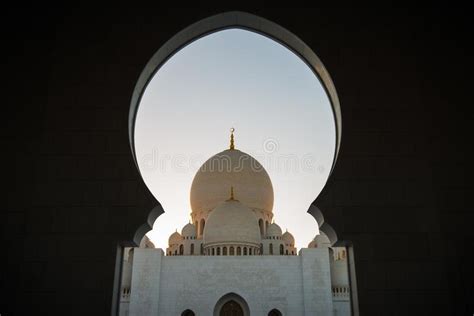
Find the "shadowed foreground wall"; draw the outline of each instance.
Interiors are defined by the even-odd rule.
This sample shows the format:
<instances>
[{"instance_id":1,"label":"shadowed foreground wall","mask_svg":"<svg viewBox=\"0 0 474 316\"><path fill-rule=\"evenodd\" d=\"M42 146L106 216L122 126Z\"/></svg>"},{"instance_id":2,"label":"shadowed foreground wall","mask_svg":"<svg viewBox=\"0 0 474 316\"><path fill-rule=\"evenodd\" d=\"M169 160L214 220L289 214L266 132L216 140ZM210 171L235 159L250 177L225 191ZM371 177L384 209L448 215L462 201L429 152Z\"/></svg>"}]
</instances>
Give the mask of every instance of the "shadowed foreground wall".
<instances>
[{"instance_id":1,"label":"shadowed foreground wall","mask_svg":"<svg viewBox=\"0 0 474 316\"><path fill-rule=\"evenodd\" d=\"M467 201L473 189L468 177L470 142L469 136L471 96L472 52L468 45L472 31L468 18L452 11L420 12L405 11L376 13L352 10L278 10L237 8L272 20L296 34L314 50L331 74L339 94L343 120L342 146L336 168L326 188L316 202L341 237L354 242L361 315L413 315L417 314L470 315L474 312L472 253L474 242L474 216ZM135 230L143 223L155 202L140 179L130 154L127 125L130 98L137 78L150 57L164 42L187 25L225 9L162 10L126 7L88 10L4 10L2 24L4 74L2 151L4 183L1 217L2 254L0 274L0 314L19 315L29 313L55 315L107 315L110 311L115 257L117 242L131 239Z\"/></svg>"}]
</instances>

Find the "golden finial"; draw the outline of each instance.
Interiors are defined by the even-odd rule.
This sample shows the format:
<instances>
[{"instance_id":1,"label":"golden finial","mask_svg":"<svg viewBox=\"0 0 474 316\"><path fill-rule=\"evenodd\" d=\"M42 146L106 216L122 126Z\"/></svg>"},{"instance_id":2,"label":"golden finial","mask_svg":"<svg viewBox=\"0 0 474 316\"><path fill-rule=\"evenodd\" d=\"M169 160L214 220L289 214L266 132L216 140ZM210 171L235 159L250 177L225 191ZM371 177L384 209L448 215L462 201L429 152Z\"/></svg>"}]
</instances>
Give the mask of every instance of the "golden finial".
<instances>
[{"instance_id":1,"label":"golden finial","mask_svg":"<svg viewBox=\"0 0 474 316\"><path fill-rule=\"evenodd\" d=\"M230 200L234 200L234 193L233 186L231 186L230 196Z\"/></svg>"},{"instance_id":2,"label":"golden finial","mask_svg":"<svg viewBox=\"0 0 474 316\"><path fill-rule=\"evenodd\" d=\"M239 201L235 199L234 195L234 191L233 186L231 186L230 191L230 198L226 201Z\"/></svg>"},{"instance_id":3,"label":"golden finial","mask_svg":"<svg viewBox=\"0 0 474 316\"><path fill-rule=\"evenodd\" d=\"M235 128L232 127L230 130L231 134L230 143L230 150L234 150L235 149L234 144L234 134Z\"/></svg>"}]
</instances>

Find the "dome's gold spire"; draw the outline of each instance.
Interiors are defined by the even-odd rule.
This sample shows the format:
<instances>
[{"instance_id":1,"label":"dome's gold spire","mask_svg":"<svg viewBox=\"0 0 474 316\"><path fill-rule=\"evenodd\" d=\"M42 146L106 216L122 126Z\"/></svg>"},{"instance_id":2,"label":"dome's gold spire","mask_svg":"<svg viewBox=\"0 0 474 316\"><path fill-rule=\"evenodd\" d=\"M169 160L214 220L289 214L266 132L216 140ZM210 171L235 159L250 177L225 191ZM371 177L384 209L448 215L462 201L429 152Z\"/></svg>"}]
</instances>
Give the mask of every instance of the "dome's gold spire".
<instances>
[{"instance_id":1,"label":"dome's gold spire","mask_svg":"<svg viewBox=\"0 0 474 316\"><path fill-rule=\"evenodd\" d=\"M232 127L230 130L231 134L230 141L230 150L234 150L235 149L234 144L234 134L235 128Z\"/></svg>"},{"instance_id":2,"label":"dome's gold spire","mask_svg":"<svg viewBox=\"0 0 474 316\"><path fill-rule=\"evenodd\" d=\"M230 200L234 200L234 193L233 186L231 186L230 196Z\"/></svg>"},{"instance_id":3,"label":"dome's gold spire","mask_svg":"<svg viewBox=\"0 0 474 316\"><path fill-rule=\"evenodd\" d=\"M235 199L234 194L234 190L233 186L231 186L230 191L230 198L226 201L239 201Z\"/></svg>"}]
</instances>

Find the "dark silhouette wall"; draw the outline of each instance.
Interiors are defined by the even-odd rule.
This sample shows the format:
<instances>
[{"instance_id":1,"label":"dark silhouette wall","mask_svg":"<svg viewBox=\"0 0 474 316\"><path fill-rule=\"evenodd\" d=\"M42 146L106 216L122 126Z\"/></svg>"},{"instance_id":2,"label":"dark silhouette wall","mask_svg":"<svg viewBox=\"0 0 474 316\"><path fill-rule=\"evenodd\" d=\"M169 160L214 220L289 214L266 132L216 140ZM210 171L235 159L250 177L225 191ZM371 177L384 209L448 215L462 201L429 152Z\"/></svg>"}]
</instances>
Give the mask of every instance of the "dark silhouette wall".
<instances>
[{"instance_id":1,"label":"dark silhouette wall","mask_svg":"<svg viewBox=\"0 0 474 316\"><path fill-rule=\"evenodd\" d=\"M462 11L386 11L310 9L270 9L236 8L264 17L290 30L310 46L320 58L333 78L340 98L342 113L342 145L335 171L322 194L316 202L339 236L354 243L361 315L472 315L474 311L473 269L474 215L467 201L473 190L468 177L471 162L469 158L472 96L471 24ZM110 312L117 242L132 239L134 231L145 221L154 201L135 168L128 142L128 113L133 87L146 62L163 43L189 24L227 9L165 9L141 7L117 7L102 9L96 7L85 9L61 9L21 8L4 10L2 22L3 56L3 130L1 140L4 182L1 216L2 253L0 275L0 315L106 315Z\"/></svg>"}]
</instances>

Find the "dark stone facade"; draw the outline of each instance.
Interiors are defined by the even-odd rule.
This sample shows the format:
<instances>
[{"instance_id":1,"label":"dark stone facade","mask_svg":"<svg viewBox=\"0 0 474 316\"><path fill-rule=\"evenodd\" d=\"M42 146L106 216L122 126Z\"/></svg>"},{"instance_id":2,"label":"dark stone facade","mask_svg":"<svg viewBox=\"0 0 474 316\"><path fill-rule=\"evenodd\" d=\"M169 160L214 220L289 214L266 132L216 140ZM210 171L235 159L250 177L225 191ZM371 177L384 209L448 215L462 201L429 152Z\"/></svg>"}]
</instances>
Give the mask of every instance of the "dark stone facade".
<instances>
[{"instance_id":1,"label":"dark stone facade","mask_svg":"<svg viewBox=\"0 0 474 316\"><path fill-rule=\"evenodd\" d=\"M472 83L472 25L463 11L414 11L410 10L370 12L365 10L232 8L256 14L281 25L297 35L312 48L326 66L336 85L342 109L342 146L334 173L316 203L340 237L354 242L361 315L472 315L474 308L473 254L474 244L474 213L467 202L473 188L467 177L471 169L469 132ZM130 100L137 78L150 57L163 43L189 24L227 9L168 9L137 7L106 8L83 9L18 8L4 11L2 22L3 54L3 130L1 140L5 198L1 208L1 234L3 242L0 276L0 314L5 315L39 314L44 315L108 315L110 311L117 243L132 239L137 228L144 223L155 202L137 172L128 144L128 119Z\"/></svg>"}]
</instances>

